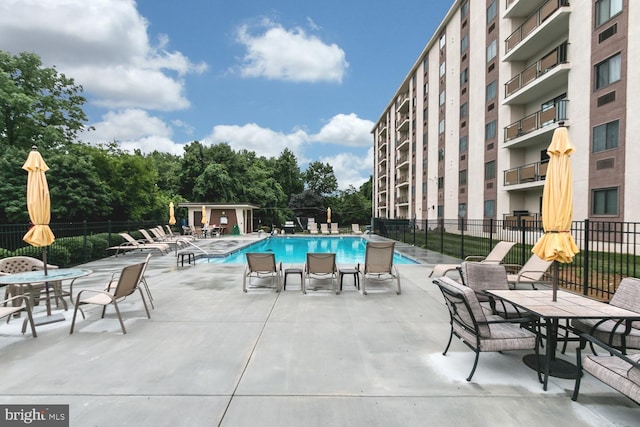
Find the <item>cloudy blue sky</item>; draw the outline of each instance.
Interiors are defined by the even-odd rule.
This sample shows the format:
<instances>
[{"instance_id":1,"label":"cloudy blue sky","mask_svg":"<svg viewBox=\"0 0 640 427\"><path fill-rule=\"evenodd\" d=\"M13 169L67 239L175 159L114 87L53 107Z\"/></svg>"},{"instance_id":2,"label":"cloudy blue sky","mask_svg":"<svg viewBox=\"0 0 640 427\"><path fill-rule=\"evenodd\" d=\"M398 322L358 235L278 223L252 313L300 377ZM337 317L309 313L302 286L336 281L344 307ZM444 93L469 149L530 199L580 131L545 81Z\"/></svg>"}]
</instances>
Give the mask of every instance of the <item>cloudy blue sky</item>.
<instances>
[{"instance_id":1,"label":"cloudy blue sky","mask_svg":"<svg viewBox=\"0 0 640 427\"><path fill-rule=\"evenodd\" d=\"M362 184L372 173L372 136L369 132L454 0L406 0L399 2L368 0L53 0L1 0L0 5L0 49L15 54L24 50L39 54L46 66L55 66L84 87L88 101L85 110L95 131L82 134L82 139L91 143L119 141L123 149L159 150L181 155L185 144L197 140L207 145L226 141L235 149L247 149L266 156L278 156L286 146L295 153L303 170L312 161L328 162L333 166L341 189Z\"/></svg>"}]
</instances>

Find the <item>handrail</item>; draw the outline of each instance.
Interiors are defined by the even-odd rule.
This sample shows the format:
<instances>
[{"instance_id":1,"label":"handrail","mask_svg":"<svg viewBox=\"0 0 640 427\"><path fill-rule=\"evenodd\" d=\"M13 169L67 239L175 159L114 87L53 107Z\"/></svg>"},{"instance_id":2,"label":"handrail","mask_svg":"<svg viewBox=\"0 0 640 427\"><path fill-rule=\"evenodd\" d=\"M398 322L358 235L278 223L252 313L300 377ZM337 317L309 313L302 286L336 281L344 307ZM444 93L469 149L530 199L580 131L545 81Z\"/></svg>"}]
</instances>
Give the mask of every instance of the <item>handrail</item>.
<instances>
[{"instance_id":1,"label":"handrail","mask_svg":"<svg viewBox=\"0 0 640 427\"><path fill-rule=\"evenodd\" d=\"M507 142L511 140L560 121L568 120L567 113L567 105L569 100L562 99L546 110L539 110L524 117L510 124L504 128L504 141Z\"/></svg>"}]
</instances>

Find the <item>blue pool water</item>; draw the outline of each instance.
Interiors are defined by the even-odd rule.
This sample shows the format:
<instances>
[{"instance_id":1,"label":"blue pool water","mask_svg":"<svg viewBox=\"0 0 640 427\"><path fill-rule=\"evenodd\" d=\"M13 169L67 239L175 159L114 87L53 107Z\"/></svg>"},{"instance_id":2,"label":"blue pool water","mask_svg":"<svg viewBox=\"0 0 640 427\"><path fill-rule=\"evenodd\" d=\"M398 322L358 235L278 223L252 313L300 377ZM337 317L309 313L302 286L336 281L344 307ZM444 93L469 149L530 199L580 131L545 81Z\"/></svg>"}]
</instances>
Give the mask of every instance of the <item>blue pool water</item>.
<instances>
[{"instance_id":1,"label":"blue pool water","mask_svg":"<svg viewBox=\"0 0 640 427\"><path fill-rule=\"evenodd\" d=\"M246 263L245 252L274 252L277 263L282 262L288 264L302 264L306 262L306 253L314 252L336 253L336 264L351 264L364 263L366 243L365 239L357 237L287 237L273 236L255 243L225 257L207 259L211 263L229 263L242 264ZM415 264L416 262L395 252L394 257L394 264Z\"/></svg>"}]
</instances>

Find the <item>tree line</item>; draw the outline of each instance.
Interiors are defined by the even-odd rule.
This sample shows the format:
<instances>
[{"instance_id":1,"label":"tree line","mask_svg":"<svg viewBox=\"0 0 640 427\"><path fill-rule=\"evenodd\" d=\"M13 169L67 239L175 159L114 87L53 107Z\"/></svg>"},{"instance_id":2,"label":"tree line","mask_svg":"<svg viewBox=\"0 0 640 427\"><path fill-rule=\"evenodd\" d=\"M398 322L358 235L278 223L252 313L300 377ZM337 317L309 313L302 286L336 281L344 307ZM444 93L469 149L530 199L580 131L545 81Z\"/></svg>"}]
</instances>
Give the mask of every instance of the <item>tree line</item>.
<instances>
[{"instance_id":1,"label":"tree line","mask_svg":"<svg viewBox=\"0 0 640 427\"><path fill-rule=\"evenodd\" d=\"M169 202L251 203L261 207L253 214L264 225L281 224L296 217L313 217L319 222L324 222L327 206L332 208L332 218L334 222L369 224L371 216L371 179L360 187L339 191L333 168L329 163L313 162L303 171L299 166L295 155L287 148L277 157L268 158L247 150L234 150L224 141L208 147L196 140L186 145L181 156L156 151L145 154L136 149L133 153L120 150L117 140L105 145L78 141L78 133L86 128L87 118L82 108L86 101L82 86L55 69L44 67L39 57L32 53L10 54L0 50L0 220L4 223L27 223L29 219L26 207L26 172L20 169L33 145L41 152L50 170L47 175L51 197L51 222L144 220L148 219L166 222ZM176 218L186 217L186 211L176 209Z\"/></svg>"}]
</instances>

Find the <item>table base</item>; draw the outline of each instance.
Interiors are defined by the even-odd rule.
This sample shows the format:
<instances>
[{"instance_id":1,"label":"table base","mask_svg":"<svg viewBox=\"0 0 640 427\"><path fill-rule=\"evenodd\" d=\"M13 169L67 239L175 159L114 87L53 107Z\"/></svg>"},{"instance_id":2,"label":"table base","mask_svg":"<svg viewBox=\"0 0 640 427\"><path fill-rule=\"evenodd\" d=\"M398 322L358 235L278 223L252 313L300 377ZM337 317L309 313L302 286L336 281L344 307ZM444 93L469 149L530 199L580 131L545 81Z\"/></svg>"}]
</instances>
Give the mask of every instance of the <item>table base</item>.
<instances>
[{"instance_id":1,"label":"table base","mask_svg":"<svg viewBox=\"0 0 640 427\"><path fill-rule=\"evenodd\" d=\"M64 315L60 313L55 313L57 314L47 315L48 316L34 317L33 319L36 326L44 325L61 321L65 321L65 317Z\"/></svg>"},{"instance_id":2,"label":"table base","mask_svg":"<svg viewBox=\"0 0 640 427\"><path fill-rule=\"evenodd\" d=\"M556 358L552 360L549 369L549 375L557 378L570 379L576 379L579 374L577 366L574 364L565 360ZM523 357L523 362L530 368L536 370L540 369L540 372L544 374L544 369L546 361L545 355L528 354Z\"/></svg>"}]
</instances>

